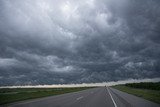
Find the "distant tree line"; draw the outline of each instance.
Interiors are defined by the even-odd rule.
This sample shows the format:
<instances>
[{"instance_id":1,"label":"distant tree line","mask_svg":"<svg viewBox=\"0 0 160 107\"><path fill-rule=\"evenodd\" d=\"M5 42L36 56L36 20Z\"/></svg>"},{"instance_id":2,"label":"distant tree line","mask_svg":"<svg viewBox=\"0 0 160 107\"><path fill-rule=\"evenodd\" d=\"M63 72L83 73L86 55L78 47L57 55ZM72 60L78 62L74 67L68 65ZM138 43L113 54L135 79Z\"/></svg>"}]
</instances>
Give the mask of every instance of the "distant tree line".
<instances>
[{"instance_id":1,"label":"distant tree line","mask_svg":"<svg viewBox=\"0 0 160 107\"><path fill-rule=\"evenodd\" d=\"M136 88L147 89L156 90L160 90L160 82L152 83L154 82L142 82L140 83L128 83L124 85L126 86Z\"/></svg>"}]
</instances>

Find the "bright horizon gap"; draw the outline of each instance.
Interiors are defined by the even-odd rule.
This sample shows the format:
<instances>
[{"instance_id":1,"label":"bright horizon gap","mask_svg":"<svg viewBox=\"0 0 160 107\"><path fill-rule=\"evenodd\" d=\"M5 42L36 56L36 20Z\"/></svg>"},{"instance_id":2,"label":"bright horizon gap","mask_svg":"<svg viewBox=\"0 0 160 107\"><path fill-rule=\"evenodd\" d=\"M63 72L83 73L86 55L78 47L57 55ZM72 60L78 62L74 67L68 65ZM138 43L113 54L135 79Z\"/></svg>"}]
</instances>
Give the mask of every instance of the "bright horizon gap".
<instances>
[{"instance_id":1,"label":"bright horizon gap","mask_svg":"<svg viewBox=\"0 0 160 107\"><path fill-rule=\"evenodd\" d=\"M151 79L147 78L145 79L132 79L122 80L115 82L116 81L109 82L95 83L89 83L75 84L60 84L46 85L31 85L17 86L1 86L0 88L59 88L63 87L61 88L70 87L87 87L102 86L111 86L120 84L133 83L148 82L160 82L160 78L153 78Z\"/></svg>"}]
</instances>

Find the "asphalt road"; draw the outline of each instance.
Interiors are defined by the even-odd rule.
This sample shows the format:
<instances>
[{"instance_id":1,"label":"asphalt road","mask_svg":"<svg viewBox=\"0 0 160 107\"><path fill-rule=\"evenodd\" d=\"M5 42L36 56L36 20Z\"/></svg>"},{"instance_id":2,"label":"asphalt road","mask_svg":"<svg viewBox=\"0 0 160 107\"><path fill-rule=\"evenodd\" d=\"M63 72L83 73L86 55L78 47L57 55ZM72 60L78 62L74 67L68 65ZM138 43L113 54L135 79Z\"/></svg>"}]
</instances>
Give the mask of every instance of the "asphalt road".
<instances>
[{"instance_id":1,"label":"asphalt road","mask_svg":"<svg viewBox=\"0 0 160 107\"><path fill-rule=\"evenodd\" d=\"M126 93L122 92L112 88L102 87L98 88L94 88L81 91L72 93L69 93L61 95L48 97L25 101L11 104L6 106L13 107L160 107L160 105L157 104L143 99Z\"/></svg>"}]
</instances>

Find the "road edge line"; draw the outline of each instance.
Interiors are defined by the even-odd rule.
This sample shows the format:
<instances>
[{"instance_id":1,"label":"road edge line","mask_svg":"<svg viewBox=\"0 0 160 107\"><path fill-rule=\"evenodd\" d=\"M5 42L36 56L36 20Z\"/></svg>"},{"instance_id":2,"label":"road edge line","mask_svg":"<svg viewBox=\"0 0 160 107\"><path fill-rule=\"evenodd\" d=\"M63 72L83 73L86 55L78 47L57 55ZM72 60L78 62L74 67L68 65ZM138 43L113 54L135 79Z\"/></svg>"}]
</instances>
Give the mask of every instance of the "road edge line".
<instances>
[{"instance_id":1,"label":"road edge line","mask_svg":"<svg viewBox=\"0 0 160 107\"><path fill-rule=\"evenodd\" d=\"M115 107L117 107L117 103L116 105L115 101L112 96L110 92L108 87L107 86L107 90L110 96Z\"/></svg>"}]
</instances>

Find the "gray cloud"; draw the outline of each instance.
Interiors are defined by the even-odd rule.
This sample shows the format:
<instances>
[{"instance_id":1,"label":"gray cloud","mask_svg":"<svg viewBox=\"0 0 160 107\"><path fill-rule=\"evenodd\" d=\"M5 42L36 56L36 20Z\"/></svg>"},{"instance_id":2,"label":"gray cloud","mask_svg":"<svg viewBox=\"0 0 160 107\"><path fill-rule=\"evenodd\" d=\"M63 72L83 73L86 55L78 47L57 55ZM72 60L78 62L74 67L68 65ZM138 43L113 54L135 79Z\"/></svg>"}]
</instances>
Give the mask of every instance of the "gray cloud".
<instances>
[{"instance_id":1,"label":"gray cloud","mask_svg":"<svg viewBox=\"0 0 160 107\"><path fill-rule=\"evenodd\" d=\"M122 80L130 78L137 79L160 77L160 35L160 23L160 0L149 0L147 1L143 0L139 1L133 0L123 0L119 1L107 0L84 0L78 1L70 0L66 1L62 0L34 0L36 1L29 0L25 1L17 0L1 0L0 3L0 85L11 85L42 84L84 83L114 81Z\"/></svg>"}]
</instances>

